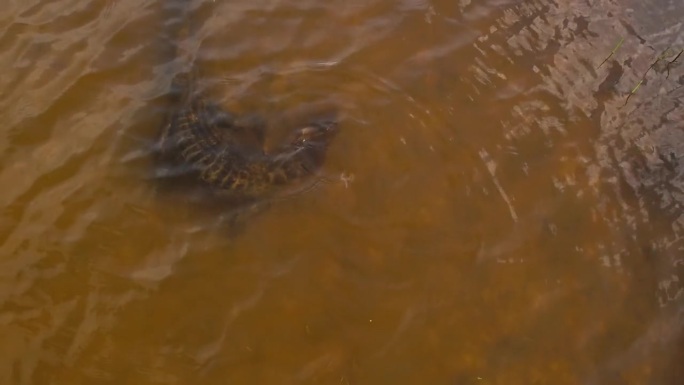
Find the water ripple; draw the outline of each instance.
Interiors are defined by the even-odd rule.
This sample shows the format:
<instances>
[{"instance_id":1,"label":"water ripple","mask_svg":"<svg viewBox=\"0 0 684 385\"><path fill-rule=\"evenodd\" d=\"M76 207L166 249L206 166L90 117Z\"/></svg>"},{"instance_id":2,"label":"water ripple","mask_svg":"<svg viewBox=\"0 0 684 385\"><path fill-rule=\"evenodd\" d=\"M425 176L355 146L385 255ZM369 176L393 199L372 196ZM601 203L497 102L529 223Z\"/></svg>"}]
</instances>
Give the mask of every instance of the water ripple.
<instances>
[{"instance_id":1,"label":"water ripple","mask_svg":"<svg viewBox=\"0 0 684 385\"><path fill-rule=\"evenodd\" d=\"M682 137L675 125L682 121L682 66L656 66L626 105L625 98L661 49L684 46L674 2L669 13L629 0L633 13L619 0L582 2L529 0L457 1L420 0L351 2L343 1L28 0L7 2L0 10L0 114L4 119L0 137L0 352L0 383L239 383L326 382L465 383L481 381L519 383L552 379L557 383L598 382L639 362L645 384L670 367L660 362L681 331L682 174L679 165ZM191 59L201 70L200 88L232 111L262 115L268 123L270 147L293 127L316 114L333 110L340 119L341 134L331 146L322 184L251 213L246 224L235 223L230 206L192 204L189 193L168 194L151 178L153 146L166 113L170 79ZM177 41L173 29L180 22L196 25L193 33ZM614 58L598 66L622 36L626 40ZM185 17L167 15L185 8Z\"/></svg>"}]
</instances>

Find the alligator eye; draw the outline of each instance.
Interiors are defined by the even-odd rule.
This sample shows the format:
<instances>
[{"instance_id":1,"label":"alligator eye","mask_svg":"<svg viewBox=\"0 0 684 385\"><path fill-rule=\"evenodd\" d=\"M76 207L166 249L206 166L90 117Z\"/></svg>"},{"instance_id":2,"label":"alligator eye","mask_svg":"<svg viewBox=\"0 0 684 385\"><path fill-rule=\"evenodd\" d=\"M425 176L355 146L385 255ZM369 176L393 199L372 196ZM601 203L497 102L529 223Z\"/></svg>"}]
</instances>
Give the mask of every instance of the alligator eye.
<instances>
[{"instance_id":1,"label":"alligator eye","mask_svg":"<svg viewBox=\"0 0 684 385\"><path fill-rule=\"evenodd\" d=\"M302 128L300 131L302 135L310 135L316 132L316 128L311 126L309 126Z\"/></svg>"}]
</instances>

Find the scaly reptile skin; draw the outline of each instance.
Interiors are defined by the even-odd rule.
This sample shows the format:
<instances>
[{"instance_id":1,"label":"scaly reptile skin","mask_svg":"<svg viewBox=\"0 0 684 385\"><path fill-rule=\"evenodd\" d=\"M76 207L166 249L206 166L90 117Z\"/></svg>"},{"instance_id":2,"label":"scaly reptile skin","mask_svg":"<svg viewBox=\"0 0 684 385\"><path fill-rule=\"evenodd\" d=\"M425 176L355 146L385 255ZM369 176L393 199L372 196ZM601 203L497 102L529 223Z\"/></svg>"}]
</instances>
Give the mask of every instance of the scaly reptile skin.
<instances>
[{"instance_id":1,"label":"scaly reptile skin","mask_svg":"<svg viewBox=\"0 0 684 385\"><path fill-rule=\"evenodd\" d=\"M337 131L337 123L333 121L319 121L295 130L289 142L272 152L266 153L256 146L248 146L236 139L245 131L255 129L238 125L230 114L198 95L189 95L190 79L181 77L175 83L180 84L185 94L176 111L172 115L162 134L162 148L165 153L171 153L184 166L188 166L197 173L199 179L224 194L241 197L257 197L273 192L310 176L322 165L329 144Z\"/></svg>"}]
</instances>

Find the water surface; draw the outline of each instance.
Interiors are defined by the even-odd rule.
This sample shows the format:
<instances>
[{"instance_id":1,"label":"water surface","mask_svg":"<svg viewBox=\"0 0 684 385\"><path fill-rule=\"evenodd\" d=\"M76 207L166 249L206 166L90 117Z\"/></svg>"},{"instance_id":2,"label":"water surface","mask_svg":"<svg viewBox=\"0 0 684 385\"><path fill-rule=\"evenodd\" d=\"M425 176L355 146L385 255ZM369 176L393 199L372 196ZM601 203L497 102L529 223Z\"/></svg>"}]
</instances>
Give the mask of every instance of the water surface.
<instances>
[{"instance_id":1,"label":"water surface","mask_svg":"<svg viewBox=\"0 0 684 385\"><path fill-rule=\"evenodd\" d=\"M616 384L680 384L684 375L684 313L683 173L679 163L684 151L683 67L671 61L684 46L681 20L684 9L678 2L598 1L396 1L192 0L186 21L197 27L179 43L202 71L202 85L214 99L235 112L261 114L268 122L268 145L279 142L293 126L322 109L336 109L341 126L316 187L239 215L221 202L199 200L191 189L160 182L151 147L165 118L170 81L179 68L174 52L169 5L184 3L156 0L9 1L0 10L0 117L0 369L2 384Z\"/></svg>"}]
</instances>

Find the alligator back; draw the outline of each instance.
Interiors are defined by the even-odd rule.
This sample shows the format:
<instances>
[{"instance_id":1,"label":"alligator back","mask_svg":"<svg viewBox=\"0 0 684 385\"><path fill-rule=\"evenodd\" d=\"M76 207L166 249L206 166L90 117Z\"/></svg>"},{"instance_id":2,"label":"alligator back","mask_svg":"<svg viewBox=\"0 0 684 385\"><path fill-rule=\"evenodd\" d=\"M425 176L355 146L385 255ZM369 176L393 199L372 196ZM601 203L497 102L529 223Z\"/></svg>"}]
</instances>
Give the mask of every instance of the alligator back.
<instances>
[{"instance_id":1,"label":"alligator back","mask_svg":"<svg viewBox=\"0 0 684 385\"><path fill-rule=\"evenodd\" d=\"M313 175L323 163L328 145L337 132L337 123L331 120L315 121L308 125L294 130L289 140L279 148L267 153L263 151L264 128L258 125L246 124L196 90L198 71L191 54L183 49L182 42L192 38L188 15L184 14L177 25L176 61L183 66L173 80L171 94L174 106L161 135L161 145L163 156L173 158L179 167L191 171L198 181L223 194L241 197L257 197L269 194Z\"/></svg>"},{"instance_id":2,"label":"alligator back","mask_svg":"<svg viewBox=\"0 0 684 385\"><path fill-rule=\"evenodd\" d=\"M263 152L263 138L259 128L240 124L226 111L200 97L193 97L187 101L173 114L162 136L162 144L164 151L173 155L177 161L195 173L199 180L223 194L247 197L256 197L271 193L313 175L322 164L330 141L337 132L337 124L333 121L317 121L305 127L295 130L290 140L284 145L272 152ZM258 146L244 138L250 135L251 130Z\"/></svg>"}]
</instances>

